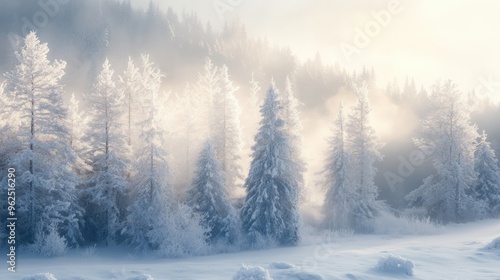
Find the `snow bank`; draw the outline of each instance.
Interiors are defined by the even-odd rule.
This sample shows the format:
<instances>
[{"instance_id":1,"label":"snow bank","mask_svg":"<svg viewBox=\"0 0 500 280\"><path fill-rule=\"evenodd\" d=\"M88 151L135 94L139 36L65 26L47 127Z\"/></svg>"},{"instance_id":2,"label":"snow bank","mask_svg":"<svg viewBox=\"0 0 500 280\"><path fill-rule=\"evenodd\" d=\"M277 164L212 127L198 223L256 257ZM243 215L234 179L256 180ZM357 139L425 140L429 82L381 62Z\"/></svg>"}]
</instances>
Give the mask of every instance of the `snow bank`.
<instances>
[{"instance_id":1,"label":"snow bank","mask_svg":"<svg viewBox=\"0 0 500 280\"><path fill-rule=\"evenodd\" d=\"M498 237L492 241L483 248L486 250L499 250L500 252L500 237Z\"/></svg>"},{"instance_id":2,"label":"snow bank","mask_svg":"<svg viewBox=\"0 0 500 280\"><path fill-rule=\"evenodd\" d=\"M413 271L414 265L412 261L395 255L388 255L388 256L381 258L378 263L377 267L379 271L387 273L404 275L413 276Z\"/></svg>"},{"instance_id":3,"label":"snow bank","mask_svg":"<svg viewBox=\"0 0 500 280\"><path fill-rule=\"evenodd\" d=\"M53 274L49 273L39 273L37 274L36 274L24 277L23 280L57 280Z\"/></svg>"},{"instance_id":4,"label":"snow bank","mask_svg":"<svg viewBox=\"0 0 500 280\"><path fill-rule=\"evenodd\" d=\"M324 278L320 275L317 274L304 271L295 271L291 272L282 273L278 276L283 277L278 279L297 280L324 280Z\"/></svg>"},{"instance_id":5,"label":"snow bank","mask_svg":"<svg viewBox=\"0 0 500 280\"><path fill-rule=\"evenodd\" d=\"M279 262L274 262L269 265L270 268L275 269L285 269L298 268L295 265L287 262L281 261L277 261Z\"/></svg>"},{"instance_id":6,"label":"snow bank","mask_svg":"<svg viewBox=\"0 0 500 280\"><path fill-rule=\"evenodd\" d=\"M239 271L237 273L233 278L233 280L272 280L272 279L268 271L263 268L259 266L247 266L243 264Z\"/></svg>"}]
</instances>

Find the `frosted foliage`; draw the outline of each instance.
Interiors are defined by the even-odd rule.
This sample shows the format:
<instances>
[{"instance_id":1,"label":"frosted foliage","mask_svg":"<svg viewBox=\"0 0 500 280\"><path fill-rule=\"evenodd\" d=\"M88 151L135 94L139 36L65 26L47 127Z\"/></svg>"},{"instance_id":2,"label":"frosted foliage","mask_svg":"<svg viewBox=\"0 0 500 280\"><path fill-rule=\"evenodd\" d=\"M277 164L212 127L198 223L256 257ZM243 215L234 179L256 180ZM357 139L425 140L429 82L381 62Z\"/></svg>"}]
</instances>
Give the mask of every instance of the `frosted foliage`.
<instances>
[{"instance_id":1,"label":"frosted foliage","mask_svg":"<svg viewBox=\"0 0 500 280\"><path fill-rule=\"evenodd\" d=\"M474 155L476 148L476 139L478 138L477 127L470 122L469 109L455 85L450 80L442 84L438 83L434 86L432 95L433 105L432 112L423 120L424 138L414 140L415 144L425 153L432 156L432 162L437 172L425 179L422 186L409 194L407 198L411 206L423 207L431 217L443 222L462 222L477 219L484 216L484 203L475 199L471 194L477 179L477 174L474 168Z\"/></svg>"},{"instance_id":2,"label":"frosted foliage","mask_svg":"<svg viewBox=\"0 0 500 280\"><path fill-rule=\"evenodd\" d=\"M45 257L55 257L63 255L67 249L67 244L66 239L58 234L54 227L46 234L38 233L35 239L35 243L33 247L35 252L39 255Z\"/></svg>"}]
</instances>

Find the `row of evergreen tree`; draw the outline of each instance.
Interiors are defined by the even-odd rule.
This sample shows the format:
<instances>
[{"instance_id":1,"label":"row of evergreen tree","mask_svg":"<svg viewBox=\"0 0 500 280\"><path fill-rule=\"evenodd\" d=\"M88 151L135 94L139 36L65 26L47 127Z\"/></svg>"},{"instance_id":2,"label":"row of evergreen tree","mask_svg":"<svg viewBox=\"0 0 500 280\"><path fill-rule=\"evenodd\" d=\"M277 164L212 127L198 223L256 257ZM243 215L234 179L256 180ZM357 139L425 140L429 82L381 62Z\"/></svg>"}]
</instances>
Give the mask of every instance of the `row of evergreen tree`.
<instances>
[{"instance_id":1,"label":"row of evergreen tree","mask_svg":"<svg viewBox=\"0 0 500 280\"><path fill-rule=\"evenodd\" d=\"M286 123L283 118L295 112L297 101L292 94L278 102L277 91L273 86L269 91L261 112L262 117L261 128L256 140L251 171L246 183L248 196L240 218L229 197L228 188L236 187L242 176L238 161L241 150L238 103L233 94L236 89L230 80L227 67L216 67L208 60L199 86L205 94L191 99L197 108L206 108L207 141L199 156L195 177L184 201L177 199L172 186L172 174L167 153L164 104L166 98L160 96L162 72L144 55L138 68L130 59L127 69L116 79L107 59L95 80L92 91L84 95L86 110L82 111L75 96L71 96L68 107L63 104L64 89L60 81L64 73L65 61L48 61L49 46L40 42L35 33L29 33L16 53L18 64L5 75L1 98L3 110L1 163L3 167L16 168L16 176L20 241L24 244L34 244L35 250L44 251L49 236L73 246L89 243L98 243L103 245L128 244L142 250L154 250L166 256L200 253L207 249L207 243L236 245L247 238L241 239L241 228L251 243L264 242L283 244L296 244L298 240L299 217L298 208L299 187L302 182L303 163L299 161L300 151L295 146L300 136L291 132L298 119L291 117ZM275 193L266 193L274 187Z\"/></svg>"},{"instance_id":2,"label":"row of evergreen tree","mask_svg":"<svg viewBox=\"0 0 500 280\"><path fill-rule=\"evenodd\" d=\"M141 250L155 250L164 257L207 252L207 244L238 245L242 243L292 245L300 241L299 199L304 181L305 163L301 152L302 142L298 103L289 80L282 94L272 82L263 101L258 99L259 85L252 80L251 103L260 103L260 122L252 149L250 170L243 184L246 189L246 197L243 205L236 207L231 197L243 178L239 162L242 146L239 106L234 94L237 89L230 79L227 67L216 67L208 59L198 84L186 88L179 111L184 117L179 124L190 140L192 134L202 138L204 143L197 160L195 175L184 198L175 193L168 151L165 108L167 95L160 95L163 74L145 54L137 67L131 59L124 73L116 78L109 62L105 61L93 85L93 90L84 96L87 110L83 113L74 94L66 107L63 101L64 90L60 81L66 65L63 61L48 61L48 44L41 44L35 33L29 33L16 53L18 64L5 75L6 81L1 88L2 125L0 162L4 169L16 167L17 193L20 240L25 244L48 247L47 236L74 246L87 243L112 244L127 244ZM441 222L463 222L496 215L500 202L500 178L497 160L484 134L479 138L476 126L471 124L468 110L460 94L451 82L435 85L431 95L434 107L423 123L426 134L423 139L415 139L415 144L430 156L437 172L428 178L420 188L408 195L410 206L424 209L426 214ZM379 213L391 211L378 197L378 190L374 180L376 173L375 163L382 160L380 144L370 123L369 86L360 82L352 85L358 101L346 119L341 106L328 156L325 183L327 190L324 207L325 225L329 228L350 228L362 233L373 230L373 223ZM188 179L191 153L199 150L186 142L186 162Z\"/></svg>"}]
</instances>

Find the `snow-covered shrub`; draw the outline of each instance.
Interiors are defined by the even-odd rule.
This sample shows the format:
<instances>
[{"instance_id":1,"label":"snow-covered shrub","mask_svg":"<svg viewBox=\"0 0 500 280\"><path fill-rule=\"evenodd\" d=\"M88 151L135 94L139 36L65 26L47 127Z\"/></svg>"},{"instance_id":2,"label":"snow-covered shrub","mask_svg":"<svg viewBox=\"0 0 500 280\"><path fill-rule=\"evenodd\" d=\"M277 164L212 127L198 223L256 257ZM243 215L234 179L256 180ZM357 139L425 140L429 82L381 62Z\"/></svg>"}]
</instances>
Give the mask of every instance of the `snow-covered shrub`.
<instances>
[{"instance_id":1,"label":"snow-covered shrub","mask_svg":"<svg viewBox=\"0 0 500 280\"><path fill-rule=\"evenodd\" d=\"M272 280L271 276L267 270L259 266L247 266L243 264L239 271L237 273L233 278L233 280Z\"/></svg>"},{"instance_id":2,"label":"snow-covered shrub","mask_svg":"<svg viewBox=\"0 0 500 280\"><path fill-rule=\"evenodd\" d=\"M32 248L35 253L41 256L48 257L54 257L63 255L67 249L67 242L65 237L60 236L56 229L52 228L48 234L42 233L37 233L35 240L35 243Z\"/></svg>"},{"instance_id":3,"label":"snow-covered shrub","mask_svg":"<svg viewBox=\"0 0 500 280\"><path fill-rule=\"evenodd\" d=\"M498 237L492 241L483 248L486 250L499 250L500 252L500 237Z\"/></svg>"},{"instance_id":4,"label":"snow-covered shrub","mask_svg":"<svg viewBox=\"0 0 500 280\"><path fill-rule=\"evenodd\" d=\"M283 261L276 261L278 262L274 262L269 265L271 269L286 269L297 268L297 266L293 264Z\"/></svg>"},{"instance_id":5,"label":"snow-covered shrub","mask_svg":"<svg viewBox=\"0 0 500 280\"><path fill-rule=\"evenodd\" d=\"M161 232L158 232L151 240L158 241L159 247L156 253L159 257L180 257L205 254L209 251L209 247L205 240L206 238L207 229L200 225L201 223L201 218L198 213L194 213L190 207L184 204L179 204L171 215L163 218L168 225L165 235Z\"/></svg>"},{"instance_id":6,"label":"snow-covered shrub","mask_svg":"<svg viewBox=\"0 0 500 280\"><path fill-rule=\"evenodd\" d=\"M57 280L57 279L53 274L49 273L37 273L39 274L35 274L21 278L24 280Z\"/></svg>"},{"instance_id":7,"label":"snow-covered shrub","mask_svg":"<svg viewBox=\"0 0 500 280\"><path fill-rule=\"evenodd\" d=\"M413 272L414 264L411 260L403 258L399 256L393 255L389 255L380 259L377 267L379 271L387 273L400 274L411 276L413 276Z\"/></svg>"}]
</instances>

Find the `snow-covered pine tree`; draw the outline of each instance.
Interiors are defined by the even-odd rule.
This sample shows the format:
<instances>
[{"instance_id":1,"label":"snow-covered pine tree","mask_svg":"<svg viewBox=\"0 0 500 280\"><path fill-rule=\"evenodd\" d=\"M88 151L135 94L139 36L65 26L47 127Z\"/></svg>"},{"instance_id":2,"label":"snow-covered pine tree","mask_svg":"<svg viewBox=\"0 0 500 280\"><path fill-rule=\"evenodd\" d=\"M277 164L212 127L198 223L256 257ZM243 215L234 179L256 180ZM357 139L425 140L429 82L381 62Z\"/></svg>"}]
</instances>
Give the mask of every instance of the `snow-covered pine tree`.
<instances>
[{"instance_id":1,"label":"snow-covered pine tree","mask_svg":"<svg viewBox=\"0 0 500 280\"><path fill-rule=\"evenodd\" d=\"M127 143L131 147L134 136L133 138L133 128L134 124L135 114L138 109L136 104L139 104L139 100L141 97L140 92L141 94L142 87L139 70L135 65L131 57L129 57L127 67L122 76L119 76L120 85L119 86L123 92L126 109L126 111Z\"/></svg>"},{"instance_id":2,"label":"snow-covered pine tree","mask_svg":"<svg viewBox=\"0 0 500 280\"><path fill-rule=\"evenodd\" d=\"M250 95L249 100L250 106L251 108L255 108L258 113L259 104L260 105L261 103L260 97L259 99L259 94L261 90L261 88L258 81L256 81L254 77L254 73L253 72L251 77L250 84Z\"/></svg>"},{"instance_id":3,"label":"snow-covered pine tree","mask_svg":"<svg viewBox=\"0 0 500 280\"><path fill-rule=\"evenodd\" d=\"M377 200L378 193L378 189L374 182L377 169L373 166L376 162L381 160L382 156L379 151L381 145L370 123L369 115L371 110L368 99L368 91L366 83L360 86L354 85L356 95L358 99L358 103L353 107L346 124L346 130L347 134L346 143L346 147L350 154L349 169L351 173L348 181L353 187L357 196L357 204L352 213L354 218L353 223L353 230L360 232L367 232L372 230L371 223L377 214L383 207L383 203Z\"/></svg>"},{"instance_id":4,"label":"snow-covered pine tree","mask_svg":"<svg viewBox=\"0 0 500 280\"><path fill-rule=\"evenodd\" d=\"M79 102L76 98L74 92L70 99L68 109L68 123L69 129L70 139L69 139L71 147L76 150L82 149L82 145L85 145L83 139L86 131L86 127L88 123L88 118L84 117L84 113L80 109Z\"/></svg>"},{"instance_id":5,"label":"snow-covered pine tree","mask_svg":"<svg viewBox=\"0 0 500 280\"><path fill-rule=\"evenodd\" d=\"M66 65L64 61L49 61L47 57L49 52L47 44L41 43L35 33L31 32L24 39L16 56L18 63L11 71L5 74L6 80L5 90L9 101L5 110L14 116L10 121L14 122L11 126L15 142L8 159L8 166L16 168L17 200L20 221L18 230L20 242L43 242L35 238L47 234L51 229L55 229L57 233L65 237L70 245L77 245L82 239L79 222L82 216L83 212L77 201L77 193L75 187L80 181L72 167L77 157L69 145L70 135L66 124L67 112L63 105L63 87L60 82Z\"/></svg>"},{"instance_id":6,"label":"snow-covered pine tree","mask_svg":"<svg viewBox=\"0 0 500 280\"><path fill-rule=\"evenodd\" d=\"M278 93L273 83L268 91L264 103L261 108L261 117L260 128L255 138L256 144L252 147L253 153L249 174L245 182L246 192L245 204L241 211L241 217L243 229L250 242L254 244L260 240L272 242L282 245L293 245L299 242L299 215L298 211L299 183L300 178L294 172L297 163L293 162L293 156L291 152L290 141L284 127L284 122L281 117L283 108L278 99Z\"/></svg>"},{"instance_id":7,"label":"snow-covered pine tree","mask_svg":"<svg viewBox=\"0 0 500 280\"><path fill-rule=\"evenodd\" d=\"M195 151L199 150L200 143L199 138L204 136L200 123L204 121L204 116L200 115L200 111L204 107L206 107L206 103L202 103L198 96L195 88L188 84L187 83L182 95L177 96L177 101L174 108L176 117L181 121L175 126L176 130L176 134L180 139L181 141L177 149L183 149L182 156L185 174L182 181L185 186L189 186L191 183L193 164L195 156Z\"/></svg>"},{"instance_id":8,"label":"snow-covered pine tree","mask_svg":"<svg viewBox=\"0 0 500 280\"><path fill-rule=\"evenodd\" d=\"M303 148L302 125L300 119L300 114L298 110L299 102L295 96L293 91L292 84L289 78L287 76L284 93L281 98L282 102L283 112L284 128L287 133L290 140L290 146L292 150L292 159L295 164L293 165L296 169L293 171L296 175L300 186L304 184L303 174L306 169L306 164L304 159L302 150Z\"/></svg>"},{"instance_id":9,"label":"snow-covered pine tree","mask_svg":"<svg viewBox=\"0 0 500 280\"><path fill-rule=\"evenodd\" d=\"M193 208L193 210L203 216L203 225L209 229L209 238L212 243L233 244L238 240L238 218L234 209L229 200L224 183L224 175L219 162L216 157L214 148L209 139L200 154L197 164L197 168L195 177L193 181L193 186L188 192L188 197L187 204Z\"/></svg>"},{"instance_id":10,"label":"snow-covered pine tree","mask_svg":"<svg viewBox=\"0 0 500 280\"><path fill-rule=\"evenodd\" d=\"M353 213L357 204L357 198L356 191L353 186L349 181L349 157L345 141L346 137L345 132L345 123L342 103L339 107L339 112L333 128L334 135L329 142L330 145L327 156L327 163L324 169L325 176L324 185L327 190L324 202L323 211L325 216L324 225L329 229L346 229L354 227L353 221L354 221Z\"/></svg>"},{"instance_id":11,"label":"snow-covered pine tree","mask_svg":"<svg viewBox=\"0 0 500 280\"><path fill-rule=\"evenodd\" d=\"M142 55L141 77L143 93L140 106L140 117L135 126L139 131L138 147L135 156L136 161L134 175L132 179L132 204L128 209L126 234L129 238L130 243L140 250L147 251L152 250L158 255L164 257L173 257L199 253L206 249L205 238L206 231L200 224L201 218L184 205L179 205L175 200L171 184L171 176L165 142L166 133L164 129L162 104L159 93L162 75L160 70L150 61L148 55Z\"/></svg>"},{"instance_id":12,"label":"snow-covered pine tree","mask_svg":"<svg viewBox=\"0 0 500 280\"><path fill-rule=\"evenodd\" d=\"M129 150L126 141L127 137L122 121L124 115L123 92L117 88L113 79L113 71L107 58L102 66L102 70L97 77L92 92L86 96L89 107L89 132L87 136L87 141L90 146L87 157L93 170L87 190L90 197L88 208L87 223L93 230L94 234L93 238L98 242L108 245L116 242L123 220L124 208L121 204L129 185L128 181L129 171Z\"/></svg>"},{"instance_id":13,"label":"snow-covered pine tree","mask_svg":"<svg viewBox=\"0 0 500 280\"><path fill-rule=\"evenodd\" d=\"M246 124L245 127L246 131L244 131L245 139L253 137L256 133L258 129L258 123L254 121L259 118L260 114L259 109L261 102L262 104L261 98L261 88L258 81L256 81L254 77L254 73L252 73L250 84L250 95L248 98L248 106L243 106L243 109L246 109L246 111L243 111L242 117L242 121ZM252 143L246 143L252 146L255 143L251 142Z\"/></svg>"},{"instance_id":14,"label":"snow-covered pine tree","mask_svg":"<svg viewBox=\"0 0 500 280\"><path fill-rule=\"evenodd\" d=\"M222 166L225 176L225 184L231 195L234 191L234 188L238 186L239 180L243 178L241 168L239 163L242 146L241 130L240 125L240 108L234 94L238 89L230 80L227 67L223 66L219 71L218 80L218 89L215 93L212 100L212 117L210 125L210 138L212 139L216 154Z\"/></svg>"},{"instance_id":15,"label":"snow-covered pine tree","mask_svg":"<svg viewBox=\"0 0 500 280\"><path fill-rule=\"evenodd\" d=\"M425 179L423 185L409 194L406 198L409 202L409 207L422 207L432 219L442 222L463 222L480 218L484 212L484 206L482 202L476 200L471 194L474 186L477 181L477 174L474 169L474 155L476 148L476 140L479 136L475 125L471 124L470 117L470 112L455 84L448 80L444 83L435 83L431 98L433 105L432 110L422 123L424 132L423 138L414 140L417 147L427 154L432 155L432 162L437 172Z\"/></svg>"},{"instance_id":16,"label":"snow-covered pine tree","mask_svg":"<svg viewBox=\"0 0 500 280\"><path fill-rule=\"evenodd\" d=\"M212 104L214 96L219 90L219 69L213 63L210 58L206 58L204 67L203 72L198 74L198 80L196 86L197 98L198 102L194 105L201 105L197 108L199 116L203 116L200 123L200 128L208 128L202 132L204 133L203 138L205 138L211 134L210 131L211 122L213 118L213 111Z\"/></svg>"},{"instance_id":17,"label":"snow-covered pine tree","mask_svg":"<svg viewBox=\"0 0 500 280\"><path fill-rule=\"evenodd\" d=\"M143 56L140 76L142 96L139 107L139 112L135 127L140 131L138 148L135 154L135 173L132 180L132 204L129 208L127 220L128 235L132 244L141 250L158 249L161 245L151 239L151 231L162 231L166 235L169 229L162 216L168 216L174 202L172 190L170 184L170 168L168 162L168 155L165 149L163 124L161 122L161 109L159 105L159 91L163 74L149 60L149 56Z\"/></svg>"},{"instance_id":18,"label":"snow-covered pine tree","mask_svg":"<svg viewBox=\"0 0 500 280\"><path fill-rule=\"evenodd\" d=\"M476 198L485 202L488 206L489 214L494 215L494 216L500 214L500 170L495 153L487 139L487 134L483 131L478 144L475 156L475 169L478 175L478 180L474 190Z\"/></svg>"}]
</instances>

